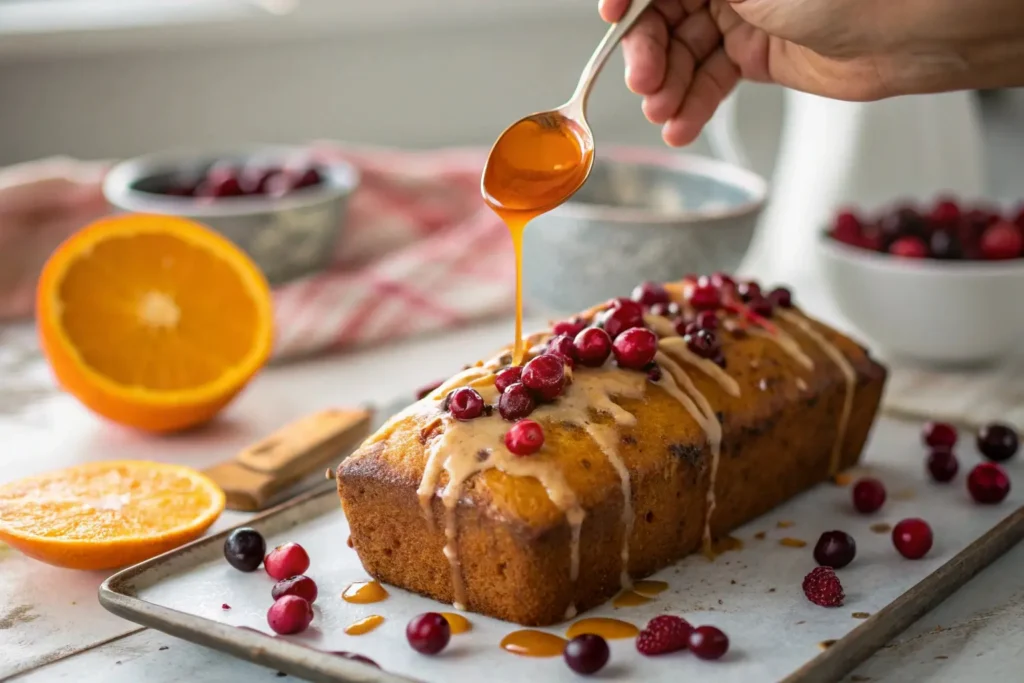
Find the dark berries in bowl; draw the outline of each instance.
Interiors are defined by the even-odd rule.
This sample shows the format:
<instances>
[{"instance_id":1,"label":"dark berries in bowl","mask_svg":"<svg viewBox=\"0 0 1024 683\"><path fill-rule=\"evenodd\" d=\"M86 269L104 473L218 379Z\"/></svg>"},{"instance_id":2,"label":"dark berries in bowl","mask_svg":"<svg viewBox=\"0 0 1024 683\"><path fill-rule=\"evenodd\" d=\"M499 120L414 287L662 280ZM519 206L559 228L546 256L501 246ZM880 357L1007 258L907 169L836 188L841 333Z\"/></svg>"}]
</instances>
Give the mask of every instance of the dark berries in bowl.
<instances>
[{"instance_id":1,"label":"dark berries in bowl","mask_svg":"<svg viewBox=\"0 0 1024 683\"><path fill-rule=\"evenodd\" d=\"M257 569L263 561L266 550L266 544L262 535L254 529L246 527L234 530L226 539L224 545L224 555L229 564L240 571L251 572Z\"/></svg>"},{"instance_id":2,"label":"dark berries in bowl","mask_svg":"<svg viewBox=\"0 0 1024 683\"><path fill-rule=\"evenodd\" d=\"M306 188L317 186L324 182L323 170L314 165L298 165L293 168L285 161L269 164L257 161L219 161L210 165L201 173L196 176L188 177L183 174L143 179L138 184L138 189L154 194L206 200L220 200L234 198L261 196L281 197Z\"/></svg>"}]
</instances>

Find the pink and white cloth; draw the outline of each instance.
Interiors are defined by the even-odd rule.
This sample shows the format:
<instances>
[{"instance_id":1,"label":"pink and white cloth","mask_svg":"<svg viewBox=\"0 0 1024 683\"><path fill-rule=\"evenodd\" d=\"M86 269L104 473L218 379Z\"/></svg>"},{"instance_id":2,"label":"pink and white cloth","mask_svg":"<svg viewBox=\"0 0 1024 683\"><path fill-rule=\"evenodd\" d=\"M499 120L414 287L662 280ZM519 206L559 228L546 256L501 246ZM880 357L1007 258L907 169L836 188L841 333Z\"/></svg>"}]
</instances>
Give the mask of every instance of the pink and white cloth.
<instances>
[{"instance_id":1,"label":"pink and white cloth","mask_svg":"<svg viewBox=\"0 0 1024 683\"><path fill-rule=\"evenodd\" d=\"M344 161L358 167L362 180L349 205L344 235L337 247L335 260L330 270L278 287L274 293L278 340L274 357L281 359L337 349L363 346L446 329L480 318L510 311L513 301L514 259L507 229L481 199L479 184L486 151L475 149L416 152L351 147L327 142L312 145L312 157L325 162ZM95 204L89 203L78 225L54 227L42 222L33 231L4 212L4 204L18 187L8 172L7 187L0 186L0 273L7 264L23 263L18 282L0 282L0 319L31 315L31 291L43 258L71 231L97 216ZM100 179L93 166L88 174L64 159L76 169L77 183L68 192L95 200ZM47 201L61 202L61 192L53 191Z\"/></svg>"}]
</instances>

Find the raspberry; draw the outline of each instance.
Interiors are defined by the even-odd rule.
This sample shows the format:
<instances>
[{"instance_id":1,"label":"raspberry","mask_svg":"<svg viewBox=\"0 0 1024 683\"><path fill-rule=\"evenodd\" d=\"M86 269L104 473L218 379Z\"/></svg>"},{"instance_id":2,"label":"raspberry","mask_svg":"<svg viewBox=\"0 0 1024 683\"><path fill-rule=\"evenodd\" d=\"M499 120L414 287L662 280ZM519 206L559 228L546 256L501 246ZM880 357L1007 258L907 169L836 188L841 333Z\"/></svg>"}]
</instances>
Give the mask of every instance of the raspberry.
<instances>
[{"instance_id":1,"label":"raspberry","mask_svg":"<svg viewBox=\"0 0 1024 683\"><path fill-rule=\"evenodd\" d=\"M685 649L691 632L694 628L684 619L671 615L661 615L651 620L645 629L638 634L636 641L637 650L642 654L649 656L669 653Z\"/></svg>"},{"instance_id":2,"label":"raspberry","mask_svg":"<svg viewBox=\"0 0 1024 683\"><path fill-rule=\"evenodd\" d=\"M843 605L845 596L840 581L831 567L819 566L812 570L804 579L802 585L806 597L815 604L824 607L837 607Z\"/></svg>"}]
</instances>

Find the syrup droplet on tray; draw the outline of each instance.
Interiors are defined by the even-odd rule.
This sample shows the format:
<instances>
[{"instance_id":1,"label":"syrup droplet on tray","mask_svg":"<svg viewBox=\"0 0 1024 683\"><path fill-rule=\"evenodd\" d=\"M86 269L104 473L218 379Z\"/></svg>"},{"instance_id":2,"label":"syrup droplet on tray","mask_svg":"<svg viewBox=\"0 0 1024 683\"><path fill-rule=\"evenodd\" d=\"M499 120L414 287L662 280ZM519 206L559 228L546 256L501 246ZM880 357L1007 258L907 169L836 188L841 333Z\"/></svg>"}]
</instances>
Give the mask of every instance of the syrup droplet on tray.
<instances>
[{"instance_id":1,"label":"syrup droplet on tray","mask_svg":"<svg viewBox=\"0 0 1024 683\"><path fill-rule=\"evenodd\" d=\"M346 602L357 604L368 604L382 601L388 597L388 593L378 581L369 581L367 582L359 582L349 585L343 592L342 597Z\"/></svg>"},{"instance_id":2,"label":"syrup droplet on tray","mask_svg":"<svg viewBox=\"0 0 1024 683\"><path fill-rule=\"evenodd\" d=\"M343 630L348 635L356 636L371 632L384 622L384 617L379 615L371 615L350 625Z\"/></svg>"},{"instance_id":3,"label":"syrup droplet on tray","mask_svg":"<svg viewBox=\"0 0 1024 683\"><path fill-rule=\"evenodd\" d=\"M601 636L606 639L623 639L636 637L640 630L637 626L628 622L612 618L594 617L580 620L571 625L566 632L566 638L571 639L584 634L592 634Z\"/></svg>"},{"instance_id":4,"label":"syrup droplet on tray","mask_svg":"<svg viewBox=\"0 0 1024 683\"><path fill-rule=\"evenodd\" d=\"M743 549L743 542L738 538L731 536L727 536L719 539L716 539L712 545L710 555L710 560L724 553L732 551L737 551Z\"/></svg>"},{"instance_id":5,"label":"syrup droplet on tray","mask_svg":"<svg viewBox=\"0 0 1024 683\"><path fill-rule=\"evenodd\" d=\"M633 587L634 591L645 596L651 596L659 594L670 588L667 582L656 580L640 580L635 582Z\"/></svg>"},{"instance_id":6,"label":"syrup droplet on tray","mask_svg":"<svg viewBox=\"0 0 1024 683\"><path fill-rule=\"evenodd\" d=\"M626 590L619 593L613 600L613 607L618 608L639 606L652 601L652 598L640 594L632 590Z\"/></svg>"},{"instance_id":7,"label":"syrup droplet on tray","mask_svg":"<svg viewBox=\"0 0 1024 683\"><path fill-rule=\"evenodd\" d=\"M452 635L468 632L472 629L472 623L465 617L459 614L450 612L442 612L441 614L448 623Z\"/></svg>"},{"instance_id":8,"label":"syrup droplet on tray","mask_svg":"<svg viewBox=\"0 0 1024 683\"><path fill-rule=\"evenodd\" d=\"M532 657L552 657L561 656L568 641L560 636L541 631L530 629L525 629L510 633L503 638L500 644L501 648L516 655Z\"/></svg>"}]
</instances>

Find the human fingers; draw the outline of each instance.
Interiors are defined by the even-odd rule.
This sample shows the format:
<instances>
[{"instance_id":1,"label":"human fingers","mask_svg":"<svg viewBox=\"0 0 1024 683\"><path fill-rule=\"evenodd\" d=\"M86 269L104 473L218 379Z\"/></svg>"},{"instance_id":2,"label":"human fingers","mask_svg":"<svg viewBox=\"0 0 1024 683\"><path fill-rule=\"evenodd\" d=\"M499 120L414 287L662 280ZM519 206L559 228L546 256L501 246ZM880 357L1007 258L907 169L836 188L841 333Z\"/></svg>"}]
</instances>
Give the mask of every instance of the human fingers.
<instances>
[{"instance_id":1,"label":"human fingers","mask_svg":"<svg viewBox=\"0 0 1024 683\"><path fill-rule=\"evenodd\" d=\"M625 78L627 87L636 94L649 95L658 91L662 86L666 74L669 39L669 28L659 13L649 10L642 15L632 29L622 40L622 49L625 62Z\"/></svg>"},{"instance_id":2,"label":"human fingers","mask_svg":"<svg viewBox=\"0 0 1024 683\"><path fill-rule=\"evenodd\" d=\"M705 59L720 45L722 37L706 8L687 17L673 30L670 41L666 73L662 88L657 92L645 98L643 108L645 114L652 123L663 124L678 111L684 96L692 81L695 69Z\"/></svg>"},{"instance_id":3,"label":"human fingers","mask_svg":"<svg viewBox=\"0 0 1024 683\"><path fill-rule=\"evenodd\" d=\"M598 10L601 17L604 21L611 23L617 22L625 13L631 4L631 0L599 0Z\"/></svg>"},{"instance_id":4,"label":"human fingers","mask_svg":"<svg viewBox=\"0 0 1024 683\"><path fill-rule=\"evenodd\" d=\"M663 139L670 146L683 146L693 142L710 119L719 105L737 84L740 74L738 69L726 54L723 48L718 48L696 71L692 84L686 95L678 112L664 124L662 132Z\"/></svg>"}]
</instances>

